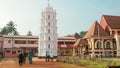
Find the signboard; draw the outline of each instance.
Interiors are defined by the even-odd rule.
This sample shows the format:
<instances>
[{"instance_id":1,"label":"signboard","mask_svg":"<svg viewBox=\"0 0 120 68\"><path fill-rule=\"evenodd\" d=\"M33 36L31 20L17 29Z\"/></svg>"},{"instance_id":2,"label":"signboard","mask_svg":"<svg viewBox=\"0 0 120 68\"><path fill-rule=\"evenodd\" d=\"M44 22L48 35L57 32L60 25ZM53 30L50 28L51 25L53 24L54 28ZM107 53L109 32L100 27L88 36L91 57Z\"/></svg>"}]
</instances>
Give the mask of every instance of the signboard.
<instances>
[{"instance_id":1,"label":"signboard","mask_svg":"<svg viewBox=\"0 0 120 68\"><path fill-rule=\"evenodd\" d=\"M61 45L61 47L67 47L67 45Z\"/></svg>"}]
</instances>

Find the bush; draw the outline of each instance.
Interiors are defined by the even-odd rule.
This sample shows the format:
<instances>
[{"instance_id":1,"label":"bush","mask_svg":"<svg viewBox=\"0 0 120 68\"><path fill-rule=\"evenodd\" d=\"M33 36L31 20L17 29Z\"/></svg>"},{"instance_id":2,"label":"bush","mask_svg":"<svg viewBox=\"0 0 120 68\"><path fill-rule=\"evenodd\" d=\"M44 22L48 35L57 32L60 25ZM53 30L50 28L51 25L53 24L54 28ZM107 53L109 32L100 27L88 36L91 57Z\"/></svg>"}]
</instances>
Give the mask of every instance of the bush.
<instances>
[{"instance_id":1,"label":"bush","mask_svg":"<svg viewBox=\"0 0 120 68\"><path fill-rule=\"evenodd\" d=\"M65 56L63 57L58 57L57 60L67 63L78 65L82 66L86 66L87 68L87 66L93 68L104 68L108 66L109 65L110 66L114 66L112 65L116 66L120 66L120 61L114 61L114 62L110 60L104 60L100 61L95 59L91 60L82 60L78 58L74 57Z\"/></svg>"},{"instance_id":2,"label":"bush","mask_svg":"<svg viewBox=\"0 0 120 68\"><path fill-rule=\"evenodd\" d=\"M3 56L1 54L0 57L0 63L3 59Z\"/></svg>"}]
</instances>

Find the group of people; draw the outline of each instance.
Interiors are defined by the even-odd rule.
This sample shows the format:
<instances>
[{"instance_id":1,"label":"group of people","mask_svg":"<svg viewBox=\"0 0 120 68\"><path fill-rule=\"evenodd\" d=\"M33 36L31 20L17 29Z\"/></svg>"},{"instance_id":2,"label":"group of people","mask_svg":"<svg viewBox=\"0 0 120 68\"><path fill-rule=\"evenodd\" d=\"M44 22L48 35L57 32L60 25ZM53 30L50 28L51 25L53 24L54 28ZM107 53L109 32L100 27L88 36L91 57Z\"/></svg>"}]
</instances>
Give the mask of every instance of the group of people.
<instances>
[{"instance_id":1,"label":"group of people","mask_svg":"<svg viewBox=\"0 0 120 68\"><path fill-rule=\"evenodd\" d=\"M19 65L22 65L26 63L26 61L27 53L23 53L21 52L18 56L18 61ZM28 60L29 64L32 64L32 53L30 51L28 54Z\"/></svg>"},{"instance_id":2,"label":"group of people","mask_svg":"<svg viewBox=\"0 0 120 68\"><path fill-rule=\"evenodd\" d=\"M21 65L25 64L27 55L27 53L23 53L21 52L18 56L18 58L19 62L18 60L19 65ZM46 53L46 61L49 62L51 58L51 62L53 62L53 53L48 51ZM32 52L29 52L28 55L28 63L31 64L32 64L32 56L33 56Z\"/></svg>"},{"instance_id":3,"label":"group of people","mask_svg":"<svg viewBox=\"0 0 120 68\"><path fill-rule=\"evenodd\" d=\"M49 62L50 58L52 63L53 59L53 53L48 51L46 53L46 62Z\"/></svg>"}]
</instances>

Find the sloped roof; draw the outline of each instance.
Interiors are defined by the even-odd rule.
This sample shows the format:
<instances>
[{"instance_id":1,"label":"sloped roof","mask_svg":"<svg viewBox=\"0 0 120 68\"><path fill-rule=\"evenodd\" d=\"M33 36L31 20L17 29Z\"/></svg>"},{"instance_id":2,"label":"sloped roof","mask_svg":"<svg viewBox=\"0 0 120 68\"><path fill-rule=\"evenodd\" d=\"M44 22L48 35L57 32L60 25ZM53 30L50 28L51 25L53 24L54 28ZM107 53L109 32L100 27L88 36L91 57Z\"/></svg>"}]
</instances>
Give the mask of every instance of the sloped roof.
<instances>
[{"instance_id":1,"label":"sloped roof","mask_svg":"<svg viewBox=\"0 0 120 68\"><path fill-rule=\"evenodd\" d=\"M75 47L79 45L80 44L85 45L89 44L88 43L86 39L79 38L81 39L77 39L73 46Z\"/></svg>"},{"instance_id":2,"label":"sloped roof","mask_svg":"<svg viewBox=\"0 0 120 68\"><path fill-rule=\"evenodd\" d=\"M89 30L84 37L85 38L94 37L98 37L98 32L99 30L99 35L100 37L105 36L109 36L109 35L100 25L97 21L95 21Z\"/></svg>"},{"instance_id":3,"label":"sloped roof","mask_svg":"<svg viewBox=\"0 0 120 68\"><path fill-rule=\"evenodd\" d=\"M103 16L110 28L115 29L120 29L120 16L113 16L107 15L103 15Z\"/></svg>"},{"instance_id":4,"label":"sloped roof","mask_svg":"<svg viewBox=\"0 0 120 68\"><path fill-rule=\"evenodd\" d=\"M60 36L58 36L58 40L75 40L77 38L72 37Z\"/></svg>"},{"instance_id":5,"label":"sloped roof","mask_svg":"<svg viewBox=\"0 0 120 68\"><path fill-rule=\"evenodd\" d=\"M34 36L30 36L22 35L2 35L2 37L7 38L24 38L31 39L32 38L39 39L39 36L38 35ZM58 36L57 39L60 40L73 40L73 41L77 38L72 37L60 36Z\"/></svg>"}]
</instances>

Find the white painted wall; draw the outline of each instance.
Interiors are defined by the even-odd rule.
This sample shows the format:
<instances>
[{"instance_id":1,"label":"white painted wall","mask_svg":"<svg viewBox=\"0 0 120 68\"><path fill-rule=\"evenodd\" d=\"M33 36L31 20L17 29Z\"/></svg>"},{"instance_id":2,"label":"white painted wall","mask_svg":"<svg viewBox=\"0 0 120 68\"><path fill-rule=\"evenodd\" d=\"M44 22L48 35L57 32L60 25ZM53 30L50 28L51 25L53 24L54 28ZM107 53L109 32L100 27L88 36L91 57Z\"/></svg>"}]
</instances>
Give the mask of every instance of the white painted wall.
<instances>
[{"instance_id":1,"label":"white painted wall","mask_svg":"<svg viewBox=\"0 0 120 68\"><path fill-rule=\"evenodd\" d=\"M56 11L54 10L53 9L48 3L48 6L42 11L41 18L42 18L41 21L40 32L39 39L38 54L39 57L44 57L46 53L46 51L54 52L52 53L54 54L52 55L57 56L57 49L58 51L57 44L57 27L56 23L57 25L56 15ZM50 33L48 32L50 29ZM49 17L50 15L50 19ZM49 24L50 22L50 26ZM50 41L49 39L50 37Z\"/></svg>"}]
</instances>

